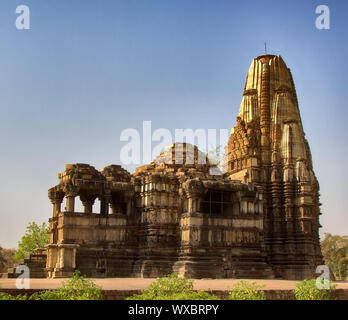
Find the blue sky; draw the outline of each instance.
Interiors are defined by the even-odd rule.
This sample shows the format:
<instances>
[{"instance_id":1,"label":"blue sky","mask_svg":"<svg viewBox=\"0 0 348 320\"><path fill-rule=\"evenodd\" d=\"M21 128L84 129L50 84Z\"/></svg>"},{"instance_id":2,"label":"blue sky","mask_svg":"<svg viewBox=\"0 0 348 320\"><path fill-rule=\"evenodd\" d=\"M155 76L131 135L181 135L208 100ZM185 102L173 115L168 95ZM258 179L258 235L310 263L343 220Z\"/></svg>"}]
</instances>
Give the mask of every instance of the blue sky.
<instances>
[{"instance_id":1,"label":"blue sky","mask_svg":"<svg viewBox=\"0 0 348 320\"><path fill-rule=\"evenodd\" d=\"M173 132L175 128L230 128L235 125L245 79L251 60L264 52L264 41L268 43L268 52L281 55L291 69L297 90L303 124L312 152L315 171L321 187L322 217L322 233L348 234L348 222L346 208L347 160L347 103L348 99L347 26L348 3L344 1L284 1L180 0L105 0L101 1L63 0L0 0L0 11L0 246L15 248L29 221L44 222L51 216L51 205L47 197L47 190L58 183L57 173L63 171L66 163L87 162L99 169L107 165L119 163L120 148L125 144L120 141L120 133L127 128L141 129L143 120L152 120L152 129L167 128ZM31 30L20 30L15 29L15 9L20 3L30 7ZM328 5L331 13L331 30L318 30L315 26L315 8L322 4Z\"/></svg>"}]
</instances>

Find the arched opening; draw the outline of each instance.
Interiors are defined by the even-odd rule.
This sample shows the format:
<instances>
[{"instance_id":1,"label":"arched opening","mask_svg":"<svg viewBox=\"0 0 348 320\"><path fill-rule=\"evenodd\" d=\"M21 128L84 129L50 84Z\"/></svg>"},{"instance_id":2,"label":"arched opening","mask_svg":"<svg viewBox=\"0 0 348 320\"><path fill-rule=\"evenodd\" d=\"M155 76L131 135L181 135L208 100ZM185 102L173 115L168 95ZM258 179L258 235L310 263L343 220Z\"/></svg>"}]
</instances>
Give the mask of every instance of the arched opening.
<instances>
[{"instance_id":1,"label":"arched opening","mask_svg":"<svg viewBox=\"0 0 348 320\"><path fill-rule=\"evenodd\" d=\"M75 208L74 212L79 213L83 213L84 211L84 207L82 201L81 202L80 197L76 196L78 197L75 197Z\"/></svg>"}]
</instances>

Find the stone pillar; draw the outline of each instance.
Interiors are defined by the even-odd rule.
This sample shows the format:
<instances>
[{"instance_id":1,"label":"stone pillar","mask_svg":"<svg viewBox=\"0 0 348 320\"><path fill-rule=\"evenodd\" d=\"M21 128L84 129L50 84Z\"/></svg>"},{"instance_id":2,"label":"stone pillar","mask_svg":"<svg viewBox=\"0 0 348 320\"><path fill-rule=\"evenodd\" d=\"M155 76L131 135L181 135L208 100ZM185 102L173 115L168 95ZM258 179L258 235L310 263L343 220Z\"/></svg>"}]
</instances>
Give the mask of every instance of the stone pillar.
<instances>
[{"instance_id":1,"label":"stone pillar","mask_svg":"<svg viewBox=\"0 0 348 320\"><path fill-rule=\"evenodd\" d=\"M66 199L66 211L69 212L75 212L75 197L79 194L78 190L79 191L78 187L77 187L70 182L64 186L64 191Z\"/></svg>"},{"instance_id":2,"label":"stone pillar","mask_svg":"<svg viewBox=\"0 0 348 320\"><path fill-rule=\"evenodd\" d=\"M194 213L199 211L200 209L200 202L204 193L203 192L199 192L199 189L197 192L187 191L186 190L186 194L188 201L188 212L190 213Z\"/></svg>"},{"instance_id":3,"label":"stone pillar","mask_svg":"<svg viewBox=\"0 0 348 320\"><path fill-rule=\"evenodd\" d=\"M99 199L100 203L100 214L105 215L107 215L108 209L105 198L104 197L100 197Z\"/></svg>"},{"instance_id":4,"label":"stone pillar","mask_svg":"<svg viewBox=\"0 0 348 320\"><path fill-rule=\"evenodd\" d=\"M197 212L197 208L196 203L197 205L197 200L198 199L194 198L192 200L192 212Z\"/></svg>"},{"instance_id":5,"label":"stone pillar","mask_svg":"<svg viewBox=\"0 0 348 320\"><path fill-rule=\"evenodd\" d=\"M74 212L75 210L75 198L77 195L77 193L71 193L73 192L66 194L66 211L69 212Z\"/></svg>"},{"instance_id":6,"label":"stone pillar","mask_svg":"<svg viewBox=\"0 0 348 320\"><path fill-rule=\"evenodd\" d=\"M49 196L50 200L53 205L53 217L57 217L58 215L61 211L61 204L63 200L64 196L64 193L60 192L49 192Z\"/></svg>"},{"instance_id":7,"label":"stone pillar","mask_svg":"<svg viewBox=\"0 0 348 320\"><path fill-rule=\"evenodd\" d=\"M191 213L193 212L193 199L192 198L188 198L188 212Z\"/></svg>"},{"instance_id":8,"label":"stone pillar","mask_svg":"<svg viewBox=\"0 0 348 320\"><path fill-rule=\"evenodd\" d=\"M192 213L199 212L200 208L201 196L200 198L198 194L190 194L188 200L188 212Z\"/></svg>"},{"instance_id":9,"label":"stone pillar","mask_svg":"<svg viewBox=\"0 0 348 320\"><path fill-rule=\"evenodd\" d=\"M58 245L49 245L47 248L47 260L46 269L48 273L49 277L54 278L65 277L69 277L73 276L74 270L76 267L76 251L79 245L75 244L62 244Z\"/></svg>"},{"instance_id":10,"label":"stone pillar","mask_svg":"<svg viewBox=\"0 0 348 320\"><path fill-rule=\"evenodd\" d=\"M127 207L126 212L127 216L130 216L132 212L132 208L133 202L134 192L132 191L126 191L124 197L125 195L126 204L127 202Z\"/></svg>"},{"instance_id":11,"label":"stone pillar","mask_svg":"<svg viewBox=\"0 0 348 320\"><path fill-rule=\"evenodd\" d=\"M57 201L54 206L54 210L55 214L54 216L57 216L61 211L61 204L63 200L63 198L59 199L57 199Z\"/></svg>"},{"instance_id":12,"label":"stone pillar","mask_svg":"<svg viewBox=\"0 0 348 320\"><path fill-rule=\"evenodd\" d=\"M112 201L110 203L110 214L117 214L117 208L116 204Z\"/></svg>"},{"instance_id":13,"label":"stone pillar","mask_svg":"<svg viewBox=\"0 0 348 320\"><path fill-rule=\"evenodd\" d=\"M100 214L103 215L108 215L109 213L109 204L112 203L112 198L111 194L105 194L98 197L98 198L100 201Z\"/></svg>"},{"instance_id":14,"label":"stone pillar","mask_svg":"<svg viewBox=\"0 0 348 320\"><path fill-rule=\"evenodd\" d=\"M93 211L93 205L95 201L96 197L95 195L89 195L83 194L85 195L80 195L80 198L82 203L84 207L84 213L92 213Z\"/></svg>"},{"instance_id":15,"label":"stone pillar","mask_svg":"<svg viewBox=\"0 0 348 320\"><path fill-rule=\"evenodd\" d=\"M92 213L93 211L93 206L94 200L93 202L91 201L87 202L83 202L84 209L84 213Z\"/></svg>"},{"instance_id":16,"label":"stone pillar","mask_svg":"<svg viewBox=\"0 0 348 320\"><path fill-rule=\"evenodd\" d=\"M51 244L47 246L46 245L47 251L46 270L49 278L51 278L53 277L53 273L57 263L58 253L57 255L58 249L58 248L56 244Z\"/></svg>"},{"instance_id":17,"label":"stone pillar","mask_svg":"<svg viewBox=\"0 0 348 320\"><path fill-rule=\"evenodd\" d=\"M58 253L59 251L58 264L59 268L62 268L63 270L64 266L64 249L66 248L62 247L60 247Z\"/></svg>"},{"instance_id":18,"label":"stone pillar","mask_svg":"<svg viewBox=\"0 0 348 320\"><path fill-rule=\"evenodd\" d=\"M54 244L56 244L58 241L58 219L51 219L50 223L49 238L49 243Z\"/></svg>"},{"instance_id":19,"label":"stone pillar","mask_svg":"<svg viewBox=\"0 0 348 320\"><path fill-rule=\"evenodd\" d=\"M131 214L132 203L131 199L128 199L127 204L127 216L130 216Z\"/></svg>"}]
</instances>

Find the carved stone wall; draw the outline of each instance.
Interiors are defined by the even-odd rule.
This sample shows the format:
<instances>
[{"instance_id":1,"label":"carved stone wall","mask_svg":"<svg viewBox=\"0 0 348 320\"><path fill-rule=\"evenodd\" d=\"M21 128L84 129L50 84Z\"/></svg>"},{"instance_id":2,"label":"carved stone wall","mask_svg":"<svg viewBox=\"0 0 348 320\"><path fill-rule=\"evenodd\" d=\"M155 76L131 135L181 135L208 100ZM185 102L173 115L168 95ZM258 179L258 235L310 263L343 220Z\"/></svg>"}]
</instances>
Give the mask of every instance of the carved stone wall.
<instances>
[{"instance_id":1,"label":"carved stone wall","mask_svg":"<svg viewBox=\"0 0 348 320\"><path fill-rule=\"evenodd\" d=\"M245 184L219 176L213 176L209 173L212 166L203 154L194 146L186 144L174 144L150 164L139 168L132 176L118 166L110 166L98 171L86 164L67 165L66 171L59 175L60 183L49 191L49 196L53 204L53 214L50 220L50 244L48 248L47 273L52 277L70 275L74 267L83 273L95 277L157 277L176 271L186 276L196 278L251 277L273 278L273 269L266 263L265 248L263 233L263 201L262 190L254 184ZM75 207L75 201L79 196L85 212L72 211ZM92 213L93 203L98 199L100 203L100 212ZM61 202L66 198L66 210L61 210Z\"/></svg>"}]
</instances>

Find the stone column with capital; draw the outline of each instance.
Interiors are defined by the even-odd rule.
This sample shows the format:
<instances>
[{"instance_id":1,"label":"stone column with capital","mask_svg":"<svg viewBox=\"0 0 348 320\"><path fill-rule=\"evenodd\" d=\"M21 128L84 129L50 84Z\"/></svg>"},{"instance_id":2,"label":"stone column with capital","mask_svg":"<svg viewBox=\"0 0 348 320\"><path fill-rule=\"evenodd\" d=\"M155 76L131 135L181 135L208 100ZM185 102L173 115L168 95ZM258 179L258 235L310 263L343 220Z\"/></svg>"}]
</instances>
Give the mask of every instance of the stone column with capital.
<instances>
[{"instance_id":1,"label":"stone column with capital","mask_svg":"<svg viewBox=\"0 0 348 320\"><path fill-rule=\"evenodd\" d=\"M96 195L90 194L81 194L80 197L80 199L84 207L84 213L88 214L93 212L93 205L95 201L96 197Z\"/></svg>"},{"instance_id":2,"label":"stone column with capital","mask_svg":"<svg viewBox=\"0 0 348 320\"><path fill-rule=\"evenodd\" d=\"M77 187L70 182L66 184L65 184L63 189L65 194L66 200L66 211L69 212L75 212L75 197L78 196L79 192L79 191L78 187Z\"/></svg>"},{"instance_id":3,"label":"stone column with capital","mask_svg":"<svg viewBox=\"0 0 348 320\"><path fill-rule=\"evenodd\" d=\"M187 180L183 185L184 190L188 200L188 212L190 213L194 213L199 211L200 209L200 201L201 199L204 195L205 190L201 181L197 180Z\"/></svg>"},{"instance_id":4,"label":"stone column with capital","mask_svg":"<svg viewBox=\"0 0 348 320\"><path fill-rule=\"evenodd\" d=\"M112 196L110 192L106 192L106 193L99 196L98 197L98 198L100 202L100 214L103 215L108 215L109 213L109 205L112 201Z\"/></svg>"},{"instance_id":5,"label":"stone column with capital","mask_svg":"<svg viewBox=\"0 0 348 320\"><path fill-rule=\"evenodd\" d=\"M74 212L75 210L75 197L78 195L75 193L69 193L67 194L66 195L66 211L69 212Z\"/></svg>"},{"instance_id":6,"label":"stone column with capital","mask_svg":"<svg viewBox=\"0 0 348 320\"><path fill-rule=\"evenodd\" d=\"M50 200L53 205L53 217L57 217L58 215L61 211L61 204L64 198L64 194L63 192L53 191L49 191L49 193L48 195Z\"/></svg>"},{"instance_id":7,"label":"stone column with capital","mask_svg":"<svg viewBox=\"0 0 348 320\"><path fill-rule=\"evenodd\" d=\"M65 185L64 189L66 200L66 211L69 212L74 212L75 210L75 197L78 196L78 188L70 183L69 183Z\"/></svg>"},{"instance_id":8,"label":"stone column with capital","mask_svg":"<svg viewBox=\"0 0 348 320\"><path fill-rule=\"evenodd\" d=\"M134 192L130 191L126 192L125 193L125 197L127 208L126 207L126 212L127 216L130 216L132 211L133 201Z\"/></svg>"}]
</instances>

